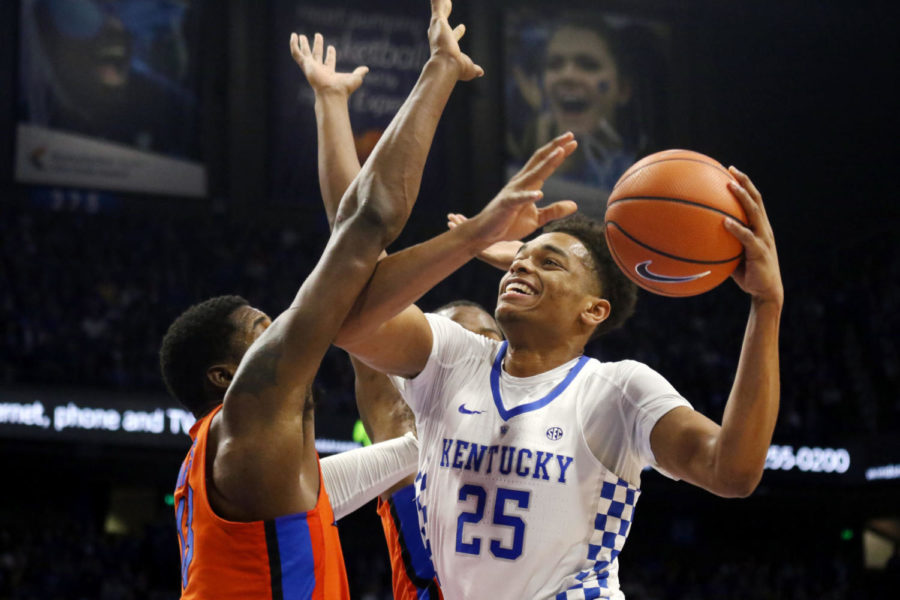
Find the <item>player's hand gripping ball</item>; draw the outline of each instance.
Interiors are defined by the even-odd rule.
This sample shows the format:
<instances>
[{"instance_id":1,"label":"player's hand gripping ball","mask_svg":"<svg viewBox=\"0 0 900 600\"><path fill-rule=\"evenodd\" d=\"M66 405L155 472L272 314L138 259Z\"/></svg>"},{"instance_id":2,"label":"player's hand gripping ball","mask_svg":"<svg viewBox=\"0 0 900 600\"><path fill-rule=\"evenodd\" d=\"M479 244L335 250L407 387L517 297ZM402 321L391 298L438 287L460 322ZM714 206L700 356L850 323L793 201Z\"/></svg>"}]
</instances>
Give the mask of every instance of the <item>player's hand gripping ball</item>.
<instances>
[{"instance_id":1,"label":"player's hand gripping ball","mask_svg":"<svg viewBox=\"0 0 900 600\"><path fill-rule=\"evenodd\" d=\"M654 293L667 296L692 296L708 291L727 279L742 260L743 248L740 242L723 227L723 218L729 215L747 226L748 222L744 209L726 185L735 178L720 163L705 155L687 150L667 150L649 155L633 165L623 174L610 194L605 217L607 241L613 258L628 277L641 287Z\"/></svg>"}]
</instances>

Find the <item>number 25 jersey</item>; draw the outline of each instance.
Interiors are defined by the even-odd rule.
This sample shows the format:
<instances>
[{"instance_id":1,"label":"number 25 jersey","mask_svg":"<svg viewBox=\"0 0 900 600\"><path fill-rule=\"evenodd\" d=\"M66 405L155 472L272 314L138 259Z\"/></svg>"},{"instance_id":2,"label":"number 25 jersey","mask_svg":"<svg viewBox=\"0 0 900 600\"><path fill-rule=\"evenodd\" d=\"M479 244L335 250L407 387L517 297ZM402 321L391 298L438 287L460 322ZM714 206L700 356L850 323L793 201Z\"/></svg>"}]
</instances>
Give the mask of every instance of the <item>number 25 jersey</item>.
<instances>
[{"instance_id":1,"label":"number 25 jersey","mask_svg":"<svg viewBox=\"0 0 900 600\"><path fill-rule=\"evenodd\" d=\"M604 363L583 356L549 371L527 378L514 378L501 369L507 345L471 333L443 317L428 315L434 336L432 352L423 371L413 379L392 378L415 413L420 446L416 501L421 531L432 557L445 599L469 598L514 599L531 598L624 598L619 588L617 558L627 538L639 494L640 469L655 464L648 438L657 420L674 408L689 405L664 379L643 364L632 361Z\"/></svg>"}]
</instances>

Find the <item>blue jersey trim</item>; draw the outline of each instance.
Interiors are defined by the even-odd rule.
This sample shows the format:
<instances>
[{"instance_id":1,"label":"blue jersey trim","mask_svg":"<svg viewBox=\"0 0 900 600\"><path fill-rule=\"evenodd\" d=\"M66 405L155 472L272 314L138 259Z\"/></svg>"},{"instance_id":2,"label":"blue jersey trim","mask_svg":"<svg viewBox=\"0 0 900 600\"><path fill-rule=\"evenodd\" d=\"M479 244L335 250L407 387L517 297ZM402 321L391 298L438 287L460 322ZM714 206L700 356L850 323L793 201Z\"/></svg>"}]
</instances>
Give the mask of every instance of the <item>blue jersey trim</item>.
<instances>
[{"instance_id":1,"label":"blue jersey trim","mask_svg":"<svg viewBox=\"0 0 900 600\"><path fill-rule=\"evenodd\" d=\"M391 507L394 512L395 524L401 537L401 545L409 554L409 564L415 576L422 581L414 581L418 588L426 587L435 576L435 572L431 557L423 542L419 529L418 513L415 501L415 486L411 484L391 494Z\"/></svg>"},{"instance_id":2,"label":"blue jersey trim","mask_svg":"<svg viewBox=\"0 0 900 600\"><path fill-rule=\"evenodd\" d=\"M274 520L280 562L281 586L284 598L302 600L311 598L316 586L315 569L315 561L306 514L296 514L280 517Z\"/></svg>"},{"instance_id":3,"label":"blue jersey trim","mask_svg":"<svg viewBox=\"0 0 900 600\"><path fill-rule=\"evenodd\" d=\"M502 367L502 361L506 353L508 342L504 341L501 345L493 364L490 377L491 389L495 406L501 418L505 421L520 414L540 409L548 404L561 394L572 382L589 360L587 356L582 355L568 373L564 379L543 398L517 406L509 411L503 406L500 390L500 375Z\"/></svg>"}]
</instances>

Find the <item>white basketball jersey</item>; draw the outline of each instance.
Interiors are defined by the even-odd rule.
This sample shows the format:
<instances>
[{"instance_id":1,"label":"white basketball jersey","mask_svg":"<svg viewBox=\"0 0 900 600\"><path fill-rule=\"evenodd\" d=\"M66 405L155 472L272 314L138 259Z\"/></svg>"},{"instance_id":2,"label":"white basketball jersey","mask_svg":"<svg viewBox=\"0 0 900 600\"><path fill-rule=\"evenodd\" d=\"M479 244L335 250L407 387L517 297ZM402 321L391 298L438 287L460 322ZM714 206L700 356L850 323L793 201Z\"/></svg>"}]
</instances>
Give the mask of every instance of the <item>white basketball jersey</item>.
<instances>
[{"instance_id":1,"label":"white basketball jersey","mask_svg":"<svg viewBox=\"0 0 900 600\"><path fill-rule=\"evenodd\" d=\"M619 463L620 472L640 473L640 466L654 462L649 447L649 431L658 418L676 406L689 406L658 374L659 389L623 409L624 383L615 380L625 363L604 363L584 357L533 377L515 379L502 371L501 360L507 346L469 332L445 318L428 315L436 341L425 370L412 380L394 379L415 413L420 444L419 472L416 483L420 524L446 599L625 598L619 589L617 557L628 534L638 496L639 475L630 483L605 467L597 457L597 444L590 444L587 436L598 437L595 414L600 414L624 461L603 454L606 463Z\"/></svg>"}]
</instances>

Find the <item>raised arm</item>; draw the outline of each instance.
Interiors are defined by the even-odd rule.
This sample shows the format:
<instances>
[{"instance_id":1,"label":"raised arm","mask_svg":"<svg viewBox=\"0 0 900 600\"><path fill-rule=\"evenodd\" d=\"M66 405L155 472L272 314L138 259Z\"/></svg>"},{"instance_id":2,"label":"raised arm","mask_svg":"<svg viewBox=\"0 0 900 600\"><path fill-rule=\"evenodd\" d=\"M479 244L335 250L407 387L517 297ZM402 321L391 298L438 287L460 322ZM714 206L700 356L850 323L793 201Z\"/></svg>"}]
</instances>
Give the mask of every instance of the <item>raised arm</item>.
<instances>
[{"instance_id":1,"label":"raised arm","mask_svg":"<svg viewBox=\"0 0 900 600\"><path fill-rule=\"evenodd\" d=\"M337 210L333 232L319 262L303 284L289 309L280 315L247 352L227 392L222 415L224 451L217 453L214 474L216 486L232 505L242 507L241 517L266 518L304 508L296 484L300 475L318 478L318 474L307 472L314 467L311 428L304 428L304 408L308 405L309 389L320 361L356 299L371 276L376 260L385 247L396 237L408 217L434 131L452 88L459 78L470 79L481 72L460 50L447 21L449 2L434 0L430 36L433 52L413 90L362 170L344 195Z\"/></svg>"},{"instance_id":2,"label":"raised arm","mask_svg":"<svg viewBox=\"0 0 900 600\"><path fill-rule=\"evenodd\" d=\"M329 223L332 227L336 210L342 196L360 170L360 166L355 149L348 107L349 96L361 85L367 67L358 67L351 73L340 73L335 70L337 51L331 44L323 54L324 40L320 34L316 34L311 48L305 36L291 36L291 48L293 57L303 71L315 94L315 111L318 139L318 169L324 204ZM355 396L360 417L369 436L376 443L399 437L415 430L412 412L386 376L368 367L350 355L355 375ZM326 468L323 460L323 473Z\"/></svg>"},{"instance_id":3,"label":"raised arm","mask_svg":"<svg viewBox=\"0 0 900 600\"><path fill-rule=\"evenodd\" d=\"M382 193L387 189L405 203L408 214L417 196L428 149L431 145L438 121L457 79L466 81L483 75L483 70L460 50L458 42L465 33L465 25L460 25L453 29L449 26L450 0L432 0L432 16L428 31L431 56L414 88L376 145L364 168L354 180L345 194L358 197L360 201L370 200L357 189L363 187L370 193ZM340 223L345 211L354 206L341 203L336 219ZM388 155L377 150L388 145L393 149ZM415 130L417 136L408 136L403 132ZM379 177L374 182L371 178L377 173ZM427 102L422 101L422 96L429 98Z\"/></svg>"},{"instance_id":4,"label":"raised arm","mask_svg":"<svg viewBox=\"0 0 900 600\"><path fill-rule=\"evenodd\" d=\"M367 67L358 67L351 73L340 73L335 70L337 52L331 44L323 55L324 40L320 34L316 34L311 48L305 36L291 36L291 52L315 92L315 109L318 137L318 167L325 208L329 222L332 226L338 203L360 168L354 145L348 107L349 96L360 86ZM412 412L386 376L368 367L351 355L350 359L355 373L355 396L360 417L369 436L376 443L399 437L415 430Z\"/></svg>"},{"instance_id":5,"label":"raised arm","mask_svg":"<svg viewBox=\"0 0 900 600\"><path fill-rule=\"evenodd\" d=\"M502 271L506 271L511 265L517 253L523 244L523 241L515 240L497 242L486 248L477 254L476 258ZM447 225L450 230L469 219L460 213L448 213L447 217L448 221Z\"/></svg>"},{"instance_id":6,"label":"raised arm","mask_svg":"<svg viewBox=\"0 0 900 600\"><path fill-rule=\"evenodd\" d=\"M337 53L333 45L329 45L323 55L324 40L321 34L316 33L311 48L305 35L291 34L290 45L292 56L302 70L314 92L317 136L319 182L329 225L333 227L338 206L342 197L361 169L356 151L350 119L348 103L350 95L359 88L368 70L365 66L356 67L351 73L336 72Z\"/></svg>"},{"instance_id":7,"label":"raised arm","mask_svg":"<svg viewBox=\"0 0 900 600\"><path fill-rule=\"evenodd\" d=\"M731 171L737 181L728 185L742 204L750 221L749 229L729 218L723 224L744 245L745 259L733 275L734 280L751 298L751 307L735 378L720 426L699 413L686 408L677 408L660 419L651 433L651 446L658 463L669 472L720 496L744 497L752 493L761 479L778 412L780 391L778 342L780 319L784 296L773 233L759 192L746 175L731 166Z\"/></svg>"},{"instance_id":8,"label":"raised arm","mask_svg":"<svg viewBox=\"0 0 900 600\"><path fill-rule=\"evenodd\" d=\"M560 201L539 209L535 204L542 196L540 189L545 181L577 146L570 132L539 148L523 168L479 214L456 227L430 240L380 260L372 279L343 326L335 342L379 371L406 376L414 376L423 368L430 352L432 342L430 329L421 312L412 303L483 249L496 241L520 239L552 220L571 214L577 207L572 201Z\"/></svg>"}]
</instances>

